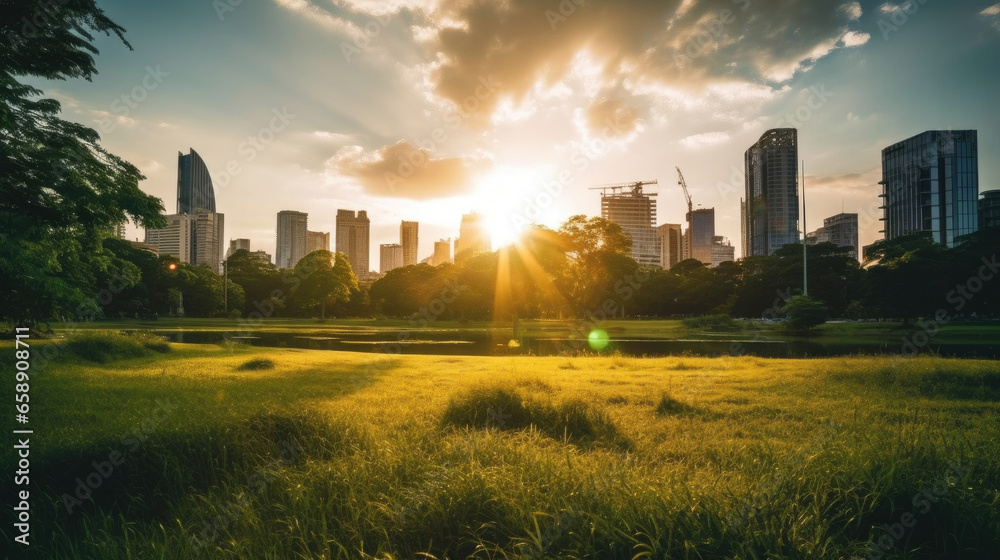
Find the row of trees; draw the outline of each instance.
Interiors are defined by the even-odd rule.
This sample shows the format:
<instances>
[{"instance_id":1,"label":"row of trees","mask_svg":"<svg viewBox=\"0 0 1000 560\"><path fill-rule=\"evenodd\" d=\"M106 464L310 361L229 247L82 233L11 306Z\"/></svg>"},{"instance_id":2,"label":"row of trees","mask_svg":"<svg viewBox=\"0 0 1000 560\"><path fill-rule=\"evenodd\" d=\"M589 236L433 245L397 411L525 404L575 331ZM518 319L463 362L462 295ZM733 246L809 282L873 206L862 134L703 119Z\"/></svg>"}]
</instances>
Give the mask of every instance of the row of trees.
<instances>
[{"instance_id":1,"label":"row of trees","mask_svg":"<svg viewBox=\"0 0 1000 560\"><path fill-rule=\"evenodd\" d=\"M735 317L779 316L802 290L802 246L787 245L772 256L747 258L710 268L691 258L668 270L641 266L628 256L630 242L619 226L603 219L573 216L556 231L538 225L527 230L519 242L500 251L475 255L457 264L409 266L393 270L370 285L359 284L344 254L318 250L302 258L293 270L280 270L241 249L227 259L228 278L206 267L179 263L173 257L157 256L116 238L105 238L101 244L109 262L116 264L97 271L92 280L99 288L87 304L56 318L146 317L176 314L182 308L187 316L372 317L376 316L505 321L530 318L607 317L671 317L725 314ZM952 250L935 243L924 233L870 245L864 269L845 249L826 243L808 247L809 295L823 305L830 315L858 319L931 317L943 309L948 315L995 316L999 314L996 254L1000 232L977 232ZM25 312L42 309L25 300Z\"/></svg>"}]
</instances>

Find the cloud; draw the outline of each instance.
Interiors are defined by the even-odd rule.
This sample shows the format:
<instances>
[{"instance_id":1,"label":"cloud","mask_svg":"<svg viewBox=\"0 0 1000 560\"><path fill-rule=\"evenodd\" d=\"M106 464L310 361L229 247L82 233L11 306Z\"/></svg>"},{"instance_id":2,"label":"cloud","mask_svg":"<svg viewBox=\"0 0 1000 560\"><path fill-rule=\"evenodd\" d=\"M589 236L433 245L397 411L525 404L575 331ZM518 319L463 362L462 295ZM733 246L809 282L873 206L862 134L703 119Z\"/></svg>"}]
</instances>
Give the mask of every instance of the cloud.
<instances>
[{"instance_id":1,"label":"cloud","mask_svg":"<svg viewBox=\"0 0 1000 560\"><path fill-rule=\"evenodd\" d=\"M414 20L410 28L420 30L415 40L427 53L420 67L432 94L459 107L473 96L478 102L472 124L486 125L500 107L518 106L537 94L539 84L544 88L563 86L580 54L585 54L599 83L588 113L600 112L603 93L618 88L629 94L640 82L699 93L718 83L762 84L778 90L798 72L808 71L816 61L836 50L864 45L870 35L858 31L861 4L839 0L814 0L795 2L780 0L565 0L540 3L536 0L409 0L390 4ZM360 14L383 15L390 9L368 0L333 0L333 6ZM331 12L304 0L273 0L326 22ZM480 96L484 79L498 84L496 90ZM638 106L626 97L618 101L621 106ZM641 111L628 115L638 122Z\"/></svg>"},{"instance_id":2,"label":"cloud","mask_svg":"<svg viewBox=\"0 0 1000 560\"><path fill-rule=\"evenodd\" d=\"M982 10L979 15L984 18L996 29L1000 32L1000 3L997 3Z\"/></svg>"},{"instance_id":3,"label":"cloud","mask_svg":"<svg viewBox=\"0 0 1000 560\"><path fill-rule=\"evenodd\" d=\"M867 171L829 176L806 175L806 185L809 190L820 190L837 191L849 193L877 193L882 191L878 183L881 179L881 168L874 168Z\"/></svg>"},{"instance_id":4,"label":"cloud","mask_svg":"<svg viewBox=\"0 0 1000 560\"><path fill-rule=\"evenodd\" d=\"M611 137L625 137L638 130L642 124L638 108L626 105L621 98L605 98L594 102L585 111L587 130L593 135L605 133Z\"/></svg>"},{"instance_id":5,"label":"cloud","mask_svg":"<svg viewBox=\"0 0 1000 560\"><path fill-rule=\"evenodd\" d=\"M725 142L730 139L730 135L725 132L709 132L686 137L680 140L680 143L685 146L691 148L700 148Z\"/></svg>"},{"instance_id":6,"label":"cloud","mask_svg":"<svg viewBox=\"0 0 1000 560\"><path fill-rule=\"evenodd\" d=\"M394 144L369 152L358 146L345 147L338 151L327 163L328 168L343 176L356 180L369 195L420 200L448 197L471 192L476 175L490 167L490 162L483 158L433 158L430 152L402 140Z\"/></svg>"}]
</instances>

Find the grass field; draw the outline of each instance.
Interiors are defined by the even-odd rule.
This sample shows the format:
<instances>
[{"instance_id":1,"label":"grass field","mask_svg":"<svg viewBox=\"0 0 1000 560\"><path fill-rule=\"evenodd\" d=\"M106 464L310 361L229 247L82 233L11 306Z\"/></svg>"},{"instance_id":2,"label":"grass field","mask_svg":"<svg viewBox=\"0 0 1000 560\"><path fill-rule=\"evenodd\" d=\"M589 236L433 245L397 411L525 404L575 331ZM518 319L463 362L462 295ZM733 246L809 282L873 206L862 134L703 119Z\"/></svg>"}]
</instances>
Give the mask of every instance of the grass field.
<instances>
[{"instance_id":1,"label":"grass field","mask_svg":"<svg viewBox=\"0 0 1000 560\"><path fill-rule=\"evenodd\" d=\"M747 357L634 359L619 356L578 358L385 356L340 352L174 344L168 353L152 344L121 359L99 353L88 362L67 349L31 374L32 548L26 558L439 558L995 558L1000 545L1000 363L922 357L771 360ZM5 357L14 354L9 342L0 348Z\"/></svg>"}]
</instances>

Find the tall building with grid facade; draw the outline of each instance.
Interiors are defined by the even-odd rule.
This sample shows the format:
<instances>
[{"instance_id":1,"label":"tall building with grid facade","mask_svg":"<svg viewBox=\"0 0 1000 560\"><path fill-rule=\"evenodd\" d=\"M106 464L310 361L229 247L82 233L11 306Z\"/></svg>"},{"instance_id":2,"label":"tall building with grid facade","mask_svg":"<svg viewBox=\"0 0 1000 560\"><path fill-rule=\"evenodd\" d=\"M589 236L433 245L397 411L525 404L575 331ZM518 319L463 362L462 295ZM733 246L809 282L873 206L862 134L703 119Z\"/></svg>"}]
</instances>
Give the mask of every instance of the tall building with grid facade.
<instances>
[{"instance_id":1,"label":"tall building with grid facade","mask_svg":"<svg viewBox=\"0 0 1000 560\"><path fill-rule=\"evenodd\" d=\"M978 231L978 159L976 130L935 130L924 132L887 147L882 152L882 200L884 236L887 240L918 231L929 231L935 242L951 247L955 246L957 237Z\"/></svg>"},{"instance_id":2,"label":"tall building with grid facade","mask_svg":"<svg viewBox=\"0 0 1000 560\"><path fill-rule=\"evenodd\" d=\"M356 276L360 279L368 278L370 271L370 221L365 210L356 211L338 209L336 217L336 251L345 254Z\"/></svg>"},{"instance_id":3,"label":"tall building with grid facade","mask_svg":"<svg viewBox=\"0 0 1000 560\"><path fill-rule=\"evenodd\" d=\"M742 248L744 257L771 255L783 246L799 242L799 212L797 130L793 128L769 129L745 153L745 197L741 201Z\"/></svg>"},{"instance_id":4,"label":"tall building with grid facade","mask_svg":"<svg viewBox=\"0 0 1000 560\"><path fill-rule=\"evenodd\" d=\"M418 244L419 240L418 233L419 226L418 222L402 221L400 227L400 242L403 252L403 266L409 266L417 264L418 260Z\"/></svg>"},{"instance_id":5,"label":"tall building with grid facade","mask_svg":"<svg viewBox=\"0 0 1000 560\"><path fill-rule=\"evenodd\" d=\"M293 269L298 261L306 255L308 214L295 211L280 211L277 216L275 265L282 269Z\"/></svg>"},{"instance_id":6,"label":"tall building with grid facade","mask_svg":"<svg viewBox=\"0 0 1000 560\"><path fill-rule=\"evenodd\" d=\"M642 265L661 266L661 254L660 239L656 227L656 193L644 193L640 184L622 189L605 189L601 196L601 214L603 218L619 225L623 231L631 237L631 257Z\"/></svg>"}]
</instances>

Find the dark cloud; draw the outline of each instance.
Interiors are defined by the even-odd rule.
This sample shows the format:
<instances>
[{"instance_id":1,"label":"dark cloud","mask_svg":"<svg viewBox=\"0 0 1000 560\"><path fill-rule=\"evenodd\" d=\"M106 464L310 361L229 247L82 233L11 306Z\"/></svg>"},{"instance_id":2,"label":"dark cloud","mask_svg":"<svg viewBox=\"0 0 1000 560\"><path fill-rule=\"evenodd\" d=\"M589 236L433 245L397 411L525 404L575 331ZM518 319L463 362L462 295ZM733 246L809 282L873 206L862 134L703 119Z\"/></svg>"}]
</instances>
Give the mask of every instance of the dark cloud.
<instances>
[{"instance_id":1,"label":"dark cloud","mask_svg":"<svg viewBox=\"0 0 1000 560\"><path fill-rule=\"evenodd\" d=\"M368 153L358 146L341 149L327 165L342 175L356 180L370 195L420 200L452 196L471 192L475 175L489 168L489 162L481 159L463 158L433 158L430 152L416 147L404 140Z\"/></svg>"}]
</instances>

